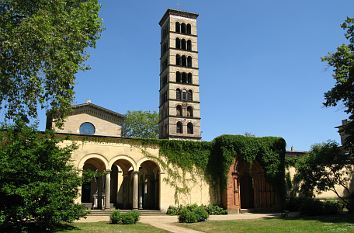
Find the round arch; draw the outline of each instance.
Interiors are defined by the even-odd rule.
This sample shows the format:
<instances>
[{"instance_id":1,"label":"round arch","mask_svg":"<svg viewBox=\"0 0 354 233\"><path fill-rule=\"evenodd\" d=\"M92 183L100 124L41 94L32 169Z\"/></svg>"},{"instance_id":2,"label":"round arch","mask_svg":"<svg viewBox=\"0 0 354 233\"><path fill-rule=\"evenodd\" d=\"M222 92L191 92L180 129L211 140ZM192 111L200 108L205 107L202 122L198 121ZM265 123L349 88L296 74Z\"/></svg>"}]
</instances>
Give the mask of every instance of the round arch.
<instances>
[{"instance_id":1,"label":"round arch","mask_svg":"<svg viewBox=\"0 0 354 233\"><path fill-rule=\"evenodd\" d=\"M104 164L104 170L106 170L110 168L108 165L109 164L106 158L102 155L94 153L90 154L88 154L82 157L80 161L79 160L78 168L79 170L83 170L84 165L87 160L92 159L97 159Z\"/></svg>"},{"instance_id":2,"label":"round arch","mask_svg":"<svg viewBox=\"0 0 354 233\"><path fill-rule=\"evenodd\" d=\"M133 171L137 171L138 169L136 168L138 168L137 164L134 159L127 155L119 155L115 156L109 161L108 166L110 169L116 161L121 160L125 160L127 161L132 165Z\"/></svg>"},{"instance_id":3,"label":"round arch","mask_svg":"<svg viewBox=\"0 0 354 233\"><path fill-rule=\"evenodd\" d=\"M144 158L140 159L137 163L138 167L137 165L138 168L141 167L141 166L143 163L148 161L154 163L158 168L160 173L164 173L164 171L162 167L157 161L153 160L150 158Z\"/></svg>"}]
</instances>

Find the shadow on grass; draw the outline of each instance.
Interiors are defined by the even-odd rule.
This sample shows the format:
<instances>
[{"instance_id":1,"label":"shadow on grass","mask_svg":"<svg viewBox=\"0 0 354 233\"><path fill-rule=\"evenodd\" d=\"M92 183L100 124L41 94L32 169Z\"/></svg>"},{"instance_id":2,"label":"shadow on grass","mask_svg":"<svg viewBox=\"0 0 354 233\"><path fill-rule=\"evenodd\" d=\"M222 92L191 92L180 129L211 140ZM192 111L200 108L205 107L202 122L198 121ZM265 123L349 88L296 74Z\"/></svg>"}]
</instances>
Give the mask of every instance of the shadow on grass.
<instances>
[{"instance_id":1,"label":"shadow on grass","mask_svg":"<svg viewBox=\"0 0 354 233\"><path fill-rule=\"evenodd\" d=\"M308 216L288 217L277 217L277 219L281 219L285 221L300 220L305 220L319 221L325 223L347 223L354 224L354 214L338 214L336 215L316 216ZM275 218L265 218L263 219L270 220Z\"/></svg>"},{"instance_id":2,"label":"shadow on grass","mask_svg":"<svg viewBox=\"0 0 354 233\"><path fill-rule=\"evenodd\" d=\"M52 233L60 231L65 231L78 230L80 229L76 227L68 224L63 224L57 225L51 229L44 229L37 225L33 224L27 224L23 226L14 226L0 227L0 232L3 233L16 233L20 232L35 233Z\"/></svg>"}]
</instances>

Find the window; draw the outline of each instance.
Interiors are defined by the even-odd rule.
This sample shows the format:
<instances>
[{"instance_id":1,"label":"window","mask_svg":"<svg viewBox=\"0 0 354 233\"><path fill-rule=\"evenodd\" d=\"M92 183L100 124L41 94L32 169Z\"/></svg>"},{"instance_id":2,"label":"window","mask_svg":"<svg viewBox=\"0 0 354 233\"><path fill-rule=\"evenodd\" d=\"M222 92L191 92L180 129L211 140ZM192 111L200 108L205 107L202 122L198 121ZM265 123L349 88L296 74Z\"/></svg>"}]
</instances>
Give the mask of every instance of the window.
<instances>
[{"instance_id":1,"label":"window","mask_svg":"<svg viewBox=\"0 0 354 233\"><path fill-rule=\"evenodd\" d=\"M177 71L176 74L176 82L179 83L181 82L181 73Z\"/></svg>"},{"instance_id":2,"label":"window","mask_svg":"<svg viewBox=\"0 0 354 233\"><path fill-rule=\"evenodd\" d=\"M188 51L192 51L192 45L191 40L188 40L187 43L187 49Z\"/></svg>"},{"instance_id":3,"label":"window","mask_svg":"<svg viewBox=\"0 0 354 233\"><path fill-rule=\"evenodd\" d=\"M183 101L187 101L187 94L186 90L183 90L182 93L182 99Z\"/></svg>"},{"instance_id":4,"label":"window","mask_svg":"<svg viewBox=\"0 0 354 233\"><path fill-rule=\"evenodd\" d=\"M178 33L180 33L180 24L181 23L177 22L175 24L175 31Z\"/></svg>"},{"instance_id":5,"label":"window","mask_svg":"<svg viewBox=\"0 0 354 233\"><path fill-rule=\"evenodd\" d=\"M181 44L181 48L182 50L186 50L186 40L184 39L182 39Z\"/></svg>"},{"instance_id":6,"label":"window","mask_svg":"<svg viewBox=\"0 0 354 233\"><path fill-rule=\"evenodd\" d=\"M193 108L190 106L188 106L187 109L187 116L189 117L193 117Z\"/></svg>"},{"instance_id":7,"label":"window","mask_svg":"<svg viewBox=\"0 0 354 233\"><path fill-rule=\"evenodd\" d=\"M191 25L189 24L187 24L187 34L191 34Z\"/></svg>"},{"instance_id":8,"label":"window","mask_svg":"<svg viewBox=\"0 0 354 233\"><path fill-rule=\"evenodd\" d=\"M176 38L176 48L179 49L181 48L181 43L179 38Z\"/></svg>"},{"instance_id":9,"label":"window","mask_svg":"<svg viewBox=\"0 0 354 233\"><path fill-rule=\"evenodd\" d=\"M176 65L181 65L180 60L180 58L181 60L180 55L177 54L176 57Z\"/></svg>"},{"instance_id":10,"label":"window","mask_svg":"<svg viewBox=\"0 0 354 233\"><path fill-rule=\"evenodd\" d=\"M87 135L94 135L95 133L95 127L92 123L88 122L86 122L81 124L79 130L80 134Z\"/></svg>"},{"instance_id":11,"label":"window","mask_svg":"<svg viewBox=\"0 0 354 233\"><path fill-rule=\"evenodd\" d=\"M186 34L187 29L186 31L186 25L187 24L183 23L181 25L181 32L182 34Z\"/></svg>"},{"instance_id":12,"label":"window","mask_svg":"<svg viewBox=\"0 0 354 233\"><path fill-rule=\"evenodd\" d=\"M191 84L192 84L192 73L188 73L188 83Z\"/></svg>"},{"instance_id":13,"label":"window","mask_svg":"<svg viewBox=\"0 0 354 233\"><path fill-rule=\"evenodd\" d=\"M181 105L177 105L176 110L176 115L178 116L182 116L182 106Z\"/></svg>"},{"instance_id":14,"label":"window","mask_svg":"<svg viewBox=\"0 0 354 233\"><path fill-rule=\"evenodd\" d=\"M193 134L193 124L192 123L188 123L187 126L187 133L189 134Z\"/></svg>"},{"instance_id":15,"label":"window","mask_svg":"<svg viewBox=\"0 0 354 233\"><path fill-rule=\"evenodd\" d=\"M182 58L182 64L180 64L184 67L186 67L187 66L186 61L187 60L185 55L183 55Z\"/></svg>"},{"instance_id":16,"label":"window","mask_svg":"<svg viewBox=\"0 0 354 233\"><path fill-rule=\"evenodd\" d=\"M180 89L176 89L176 100L181 100L181 90Z\"/></svg>"},{"instance_id":17,"label":"window","mask_svg":"<svg viewBox=\"0 0 354 233\"><path fill-rule=\"evenodd\" d=\"M190 56L188 56L187 61L187 67L192 67L192 57Z\"/></svg>"},{"instance_id":18,"label":"window","mask_svg":"<svg viewBox=\"0 0 354 233\"><path fill-rule=\"evenodd\" d=\"M182 124L181 122L177 122L176 127L176 132L182 134L183 133L183 129Z\"/></svg>"},{"instance_id":19,"label":"window","mask_svg":"<svg viewBox=\"0 0 354 233\"><path fill-rule=\"evenodd\" d=\"M184 71L182 74L182 83L187 83L187 75Z\"/></svg>"},{"instance_id":20,"label":"window","mask_svg":"<svg viewBox=\"0 0 354 233\"><path fill-rule=\"evenodd\" d=\"M189 90L188 93L188 101L193 101L193 94L192 90Z\"/></svg>"}]
</instances>

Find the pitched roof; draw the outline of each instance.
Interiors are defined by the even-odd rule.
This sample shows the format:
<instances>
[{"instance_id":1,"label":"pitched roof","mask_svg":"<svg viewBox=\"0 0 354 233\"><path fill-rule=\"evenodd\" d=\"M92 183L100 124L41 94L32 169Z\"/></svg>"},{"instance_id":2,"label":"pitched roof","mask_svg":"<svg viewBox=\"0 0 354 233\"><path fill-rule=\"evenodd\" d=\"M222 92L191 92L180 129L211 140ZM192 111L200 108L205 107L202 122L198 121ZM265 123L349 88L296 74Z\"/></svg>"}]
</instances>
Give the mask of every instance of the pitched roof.
<instances>
[{"instance_id":1,"label":"pitched roof","mask_svg":"<svg viewBox=\"0 0 354 233\"><path fill-rule=\"evenodd\" d=\"M114 116L122 118L123 118L127 117L124 115L113 111L100 106L94 104L90 102L88 102L84 103L75 105L72 106L72 109L78 109L84 107L90 107L107 113Z\"/></svg>"}]
</instances>

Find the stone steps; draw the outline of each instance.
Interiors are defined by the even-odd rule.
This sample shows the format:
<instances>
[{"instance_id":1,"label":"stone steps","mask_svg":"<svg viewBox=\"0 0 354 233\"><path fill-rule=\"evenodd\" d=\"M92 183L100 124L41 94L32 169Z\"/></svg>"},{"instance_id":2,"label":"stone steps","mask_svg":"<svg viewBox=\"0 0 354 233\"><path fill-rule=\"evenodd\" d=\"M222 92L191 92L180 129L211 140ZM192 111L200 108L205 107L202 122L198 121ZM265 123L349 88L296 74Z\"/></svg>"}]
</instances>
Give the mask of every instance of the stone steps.
<instances>
[{"instance_id":1,"label":"stone steps","mask_svg":"<svg viewBox=\"0 0 354 233\"><path fill-rule=\"evenodd\" d=\"M90 214L89 212L88 216L110 216L113 212L116 209L111 209L107 210L90 210ZM141 216L163 216L166 215L159 210L137 210L139 211ZM131 211L132 210L120 210L121 213L123 213Z\"/></svg>"}]
</instances>

